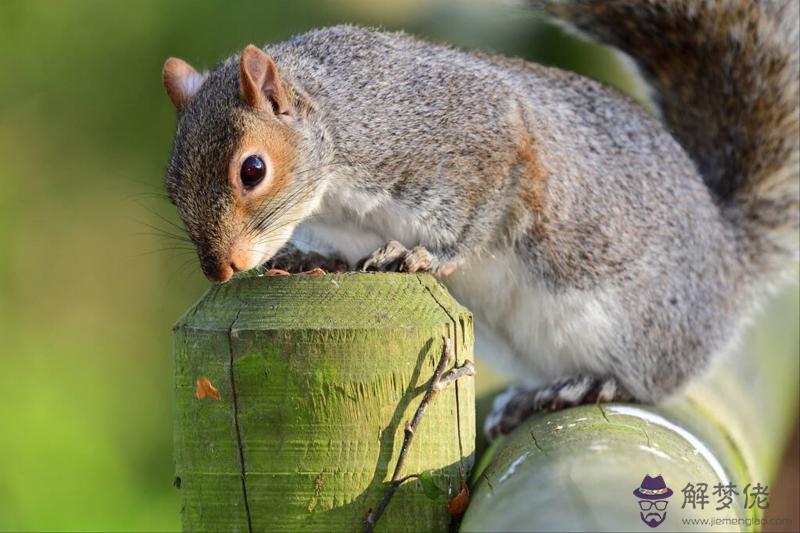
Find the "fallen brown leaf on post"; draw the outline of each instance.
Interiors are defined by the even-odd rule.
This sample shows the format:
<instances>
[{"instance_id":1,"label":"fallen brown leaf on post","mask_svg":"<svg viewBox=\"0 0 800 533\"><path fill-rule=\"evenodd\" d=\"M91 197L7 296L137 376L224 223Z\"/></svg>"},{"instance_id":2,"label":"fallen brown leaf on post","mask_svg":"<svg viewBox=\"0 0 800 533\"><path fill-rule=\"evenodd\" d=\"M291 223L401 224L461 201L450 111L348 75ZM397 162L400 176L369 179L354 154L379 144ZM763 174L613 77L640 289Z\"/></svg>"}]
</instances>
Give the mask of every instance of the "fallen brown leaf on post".
<instances>
[{"instance_id":1,"label":"fallen brown leaf on post","mask_svg":"<svg viewBox=\"0 0 800 533\"><path fill-rule=\"evenodd\" d=\"M326 275L326 271L321 268L318 267L311 270L299 273L301 274L299 275L314 276L322 276Z\"/></svg>"},{"instance_id":2,"label":"fallen brown leaf on post","mask_svg":"<svg viewBox=\"0 0 800 533\"><path fill-rule=\"evenodd\" d=\"M462 489L458 494L447 502L447 507L448 511L453 518L459 518L466 512L469 502L469 491L466 482L462 481Z\"/></svg>"},{"instance_id":3,"label":"fallen brown leaf on post","mask_svg":"<svg viewBox=\"0 0 800 533\"><path fill-rule=\"evenodd\" d=\"M195 397L199 400L201 400L208 396L213 398L217 400L221 400L221 396L219 391L212 385L208 378L203 376L196 380L196 386Z\"/></svg>"}]
</instances>

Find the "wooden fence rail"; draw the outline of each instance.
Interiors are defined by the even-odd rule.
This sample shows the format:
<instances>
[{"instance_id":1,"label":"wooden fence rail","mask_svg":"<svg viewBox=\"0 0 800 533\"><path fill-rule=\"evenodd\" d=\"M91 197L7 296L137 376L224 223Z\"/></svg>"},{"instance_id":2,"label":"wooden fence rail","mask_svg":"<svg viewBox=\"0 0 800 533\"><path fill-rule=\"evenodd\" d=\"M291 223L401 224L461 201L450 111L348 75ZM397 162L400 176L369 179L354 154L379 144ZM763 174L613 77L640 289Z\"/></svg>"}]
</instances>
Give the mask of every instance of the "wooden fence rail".
<instances>
[{"instance_id":1,"label":"wooden fence rail","mask_svg":"<svg viewBox=\"0 0 800 533\"><path fill-rule=\"evenodd\" d=\"M461 531L749 531L761 529L770 497L787 497L773 492L772 485L785 442L798 417L798 346L777 345L769 336L792 340L786 333L796 327L796 310L788 309L785 317L772 315L776 324L763 324L753 335L755 341L719 362L706 379L692 385L686 393L659 406L613 404L587 406L535 416L480 457L473 479L472 501L461 525ZM646 475L661 475L673 493L667 500L665 522L652 529L641 520L639 500L632 494ZM735 488L729 508L719 485Z\"/></svg>"}]
</instances>

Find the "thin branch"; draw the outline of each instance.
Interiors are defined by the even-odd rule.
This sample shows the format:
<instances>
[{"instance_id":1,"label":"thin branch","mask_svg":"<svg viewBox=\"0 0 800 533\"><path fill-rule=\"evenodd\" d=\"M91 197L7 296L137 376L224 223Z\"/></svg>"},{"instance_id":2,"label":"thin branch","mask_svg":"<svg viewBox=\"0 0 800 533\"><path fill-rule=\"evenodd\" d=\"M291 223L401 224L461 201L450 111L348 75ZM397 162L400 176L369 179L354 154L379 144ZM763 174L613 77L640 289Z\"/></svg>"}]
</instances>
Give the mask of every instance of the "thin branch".
<instances>
[{"instance_id":1,"label":"thin branch","mask_svg":"<svg viewBox=\"0 0 800 533\"><path fill-rule=\"evenodd\" d=\"M455 367L442 375L438 382L434 386L437 392L447 387L448 385L465 376L475 376L475 367L471 360L465 360L464 364L459 367Z\"/></svg>"},{"instance_id":2,"label":"thin branch","mask_svg":"<svg viewBox=\"0 0 800 533\"><path fill-rule=\"evenodd\" d=\"M398 458L392 478L380 503L374 511L370 510L365 520L364 533L371 533L380 517L385 510L398 488L407 480L418 478L420 474L401 475L406 456L414 437L416 429L428 406L436 394L460 378L466 376L474 376L475 372L474 364L467 359L462 366L453 368L445 373L444 370L452 355L452 342L448 337L443 337L444 343L442 354L423 398L410 422L406 422L404 429L404 440Z\"/></svg>"}]
</instances>

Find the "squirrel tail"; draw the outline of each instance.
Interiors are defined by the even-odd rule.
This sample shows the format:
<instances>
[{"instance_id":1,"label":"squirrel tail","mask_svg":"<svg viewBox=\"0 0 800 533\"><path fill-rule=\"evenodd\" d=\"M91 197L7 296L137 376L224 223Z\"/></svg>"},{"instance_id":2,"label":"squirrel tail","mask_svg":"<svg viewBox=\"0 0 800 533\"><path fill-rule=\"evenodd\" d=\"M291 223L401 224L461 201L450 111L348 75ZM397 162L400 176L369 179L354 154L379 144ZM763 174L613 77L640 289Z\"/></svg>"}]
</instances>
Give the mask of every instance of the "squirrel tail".
<instances>
[{"instance_id":1,"label":"squirrel tail","mask_svg":"<svg viewBox=\"0 0 800 533\"><path fill-rule=\"evenodd\" d=\"M779 245L781 230L797 228L799 221L800 129L799 94L800 60L799 2L795 0L539 0L546 10L585 33L630 55L654 91L654 98L670 130L693 159L726 218L744 235L745 251L757 266L767 267L766 261L787 250Z\"/></svg>"}]
</instances>

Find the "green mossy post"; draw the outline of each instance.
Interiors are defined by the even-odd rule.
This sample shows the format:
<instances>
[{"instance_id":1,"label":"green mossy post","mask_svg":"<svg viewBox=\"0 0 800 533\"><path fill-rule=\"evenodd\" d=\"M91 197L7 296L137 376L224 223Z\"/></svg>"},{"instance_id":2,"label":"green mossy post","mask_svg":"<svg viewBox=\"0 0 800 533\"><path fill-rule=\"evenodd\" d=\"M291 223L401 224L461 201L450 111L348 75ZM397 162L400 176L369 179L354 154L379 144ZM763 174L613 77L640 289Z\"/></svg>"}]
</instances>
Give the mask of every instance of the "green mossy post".
<instances>
[{"instance_id":1,"label":"green mossy post","mask_svg":"<svg viewBox=\"0 0 800 533\"><path fill-rule=\"evenodd\" d=\"M403 425L413 414L443 350L443 335L454 340L455 360L448 367L473 358L472 318L433 277L422 275L351 273L321 276L262 277L245 275L211 289L174 327L176 484L181 490L183 528L187 531L361 531L367 511L377 505L392 474L403 438ZM431 472L430 481L410 480L401 486L375 530L379 531L446 531L450 521L445 500L459 491L474 462L475 427L473 378L466 378L445 389L432 403L422 421L406 461L406 473ZM219 390L222 400L195 398L196 379L204 376Z\"/></svg>"}]
</instances>

